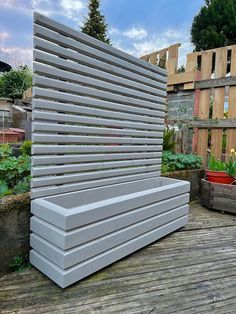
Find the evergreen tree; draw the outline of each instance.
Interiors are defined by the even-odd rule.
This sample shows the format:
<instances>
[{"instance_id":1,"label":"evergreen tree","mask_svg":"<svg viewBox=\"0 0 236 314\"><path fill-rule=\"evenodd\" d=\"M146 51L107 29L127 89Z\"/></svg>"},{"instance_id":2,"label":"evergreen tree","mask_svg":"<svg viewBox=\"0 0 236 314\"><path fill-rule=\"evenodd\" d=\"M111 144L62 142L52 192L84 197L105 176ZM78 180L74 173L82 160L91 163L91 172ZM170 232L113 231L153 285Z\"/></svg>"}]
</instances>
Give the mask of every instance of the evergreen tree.
<instances>
[{"instance_id":1,"label":"evergreen tree","mask_svg":"<svg viewBox=\"0 0 236 314\"><path fill-rule=\"evenodd\" d=\"M196 51L204 50L236 44L236 0L206 0L205 5L201 7L200 11L194 18L191 29L191 40L195 47Z\"/></svg>"},{"instance_id":2,"label":"evergreen tree","mask_svg":"<svg viewBox=\"0 0 236 314\"><path fill-rule=\"evenodd\" d=\"M110 40L107 36L107 24L106 24L104 15L101 14L99 10L99 4L100 6L99 0L89 0L89 7L88 5L89 10L88 17L87 17L83 26L81 29L82 32L99 40L105 43L110 44Z\"/></svg>"}]
</instances>

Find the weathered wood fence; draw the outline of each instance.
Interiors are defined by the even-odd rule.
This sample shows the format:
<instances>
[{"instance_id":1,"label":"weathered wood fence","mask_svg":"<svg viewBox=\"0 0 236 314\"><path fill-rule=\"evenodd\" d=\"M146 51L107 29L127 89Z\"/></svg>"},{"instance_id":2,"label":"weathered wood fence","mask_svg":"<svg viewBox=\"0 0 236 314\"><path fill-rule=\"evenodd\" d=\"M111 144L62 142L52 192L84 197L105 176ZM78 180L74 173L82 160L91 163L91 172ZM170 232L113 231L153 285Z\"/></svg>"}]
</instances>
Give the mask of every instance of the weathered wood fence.
<instances>
[{"instance_id":1,"label":"weathered wood fence","mask_svg":"<svg viewBox=\"0 0 236 314\"><path fill-rule=\"evenodd\" d=\"M168 47L170 54L167 49L168 91L168 110L167 123L172 124L181 124L190 129L194 130L192 141L192 151L195 152L203 158L204 163L206 163L208 150L218 158L221 159L223 154L229 154L230 149L236 147L236 45L214 49L206 51L191 53L187 55L187 60L185 72L177 73L178 59L178 52L172 53L173 47L178 50L179 44ZM154 53L149 55L148 61L152 63ZM226 148L222 146L226 142ZM188 104L185 100L188 99Z\"/></svg>"}]
</instances>

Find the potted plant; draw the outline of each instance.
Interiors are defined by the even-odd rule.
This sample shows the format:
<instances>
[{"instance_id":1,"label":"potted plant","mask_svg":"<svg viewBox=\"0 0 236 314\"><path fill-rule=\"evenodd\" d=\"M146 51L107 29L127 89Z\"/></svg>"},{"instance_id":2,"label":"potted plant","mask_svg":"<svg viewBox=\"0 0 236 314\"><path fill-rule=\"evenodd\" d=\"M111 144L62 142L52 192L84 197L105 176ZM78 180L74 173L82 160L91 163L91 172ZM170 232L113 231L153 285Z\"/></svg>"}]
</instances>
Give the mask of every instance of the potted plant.
<instances>
[{"instance_id":1,"label":"potted plant","mask_svg":"<svg viewBox=\"0 0 236 314\"><path fill-rule=\"evenodd\" d=\"M235 181L236 171L236 161L234 160L235 156L235 150L231 149L230 157L228 162L223 162L219 160L217 160L214 156L210 156L207 169L204 171L206 172L207 180L211 182L227 184L231 184Z\"/></svg>"}]
</instances>

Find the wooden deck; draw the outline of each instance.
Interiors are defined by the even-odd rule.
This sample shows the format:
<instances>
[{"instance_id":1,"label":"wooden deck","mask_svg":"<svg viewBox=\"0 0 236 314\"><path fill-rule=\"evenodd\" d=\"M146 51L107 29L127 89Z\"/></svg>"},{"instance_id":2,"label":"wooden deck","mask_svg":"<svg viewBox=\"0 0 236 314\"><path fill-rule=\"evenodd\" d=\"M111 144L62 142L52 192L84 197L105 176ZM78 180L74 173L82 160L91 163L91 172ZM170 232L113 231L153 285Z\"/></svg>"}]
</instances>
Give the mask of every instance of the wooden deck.
<instances>
[{"instance_id":1,"label":"wooden deck","mask_svg":"<svg viewBox=\"0 0 236 314\"><path fill-rule=\"evenodd\" d=\"M166 313L171 314L218 313L216 314L236 313L236 216L209 211L196 204L191 204L191 210L190 223L184 228L145 248L78 283L64 290L58 287L35 269L27 270L20 273L13 273L0 278L0 313L58 313L128 313L159 314Z\"/></svg>"}]
</instances>

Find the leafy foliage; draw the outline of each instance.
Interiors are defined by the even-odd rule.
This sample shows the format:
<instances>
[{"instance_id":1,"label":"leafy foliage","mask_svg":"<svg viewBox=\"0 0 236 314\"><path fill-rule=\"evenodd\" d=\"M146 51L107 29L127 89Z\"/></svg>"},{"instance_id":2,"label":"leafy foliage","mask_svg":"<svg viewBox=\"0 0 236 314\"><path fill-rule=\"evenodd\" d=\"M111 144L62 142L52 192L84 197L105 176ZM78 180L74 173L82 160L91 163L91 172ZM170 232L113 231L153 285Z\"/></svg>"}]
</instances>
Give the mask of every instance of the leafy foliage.
<instances>
[{"instance_id":1,"label":"leafy foliage","mask_svg":"<svg viewBox=\"0 0 236 314\"><path fill-rule=\"evenodd\" d=\"M166 129L164 130L163 139L163 150L166 151L173 151L175 150L175 146L176 144L175 139L174 141L175 135L174 130Z\"/></svg>"},{"instance_id":2,"label":"leafy foliage","mask_svg":"<svg viewBox=\"0 0 236 314\"><path fill-rule=\"evenodd\" d=\"M200 11L194 18L191 29L191 40L195 47L195 51L205 50L220 47L236 44L236 31L235 33L236 25L236 0L206 0L205 5L201 7Z\"/></svg>"},{"instance_id":3,"label":"leafy foliage","mask_svg":"<svg viewBox=\"0 0 236 314\"><path fill-rule=\"evenodd\" d=\"M226 166L227 172L230 176L235 177L236 177L236 161L234 161L230 158L228 163L226 163Z\"/></svg>"},{"instance_id":4,"label":"leafy foliage","mask_svg":"<svg viewBox=\"0 0 236 314\"><path fill-rule=\"evenodd\" d=\"M7 181L5 181L1 179L0 182L0 196L4 196L9 194L9 188L6 182Z\"/></svg>"},{"instance_id":5,"label":"leafy foliage","mask_svg":"<svg viewBox=\"0 0 236 314\"><path fill-rule=\"evenodd\" d=\"M178 171L176 170L194 169L198 169L202 167L202 160L199 156L191 154L187 154L173 153L169 151L164 151L162 157L162 173L169 172Z\"/></svg>"},{"instance_id":6,"label":"leafy foliage","mask_svg":"<svg viewBox=\"0 0 236 314\"><path fill-rule=\"evenodd\" d=\"M3 158L9 157L12 153L12 147L10 145L6 144L1 144L0 147L0 160L5 159Z\"/></svg>"},{"instance_id":7,"label":"leafy foliage","mask_svg":"<svg viewBox=\"0 0 236 314\"><path fill-rule=\"evenodd\" d=\"M105 21L105 16L100 13L99 8L100 3L99 0L90 0L89 3L89 11L88 16L82 28L81 29L82 32L103 42L109 44L111 44L110 40L107 36L107 25Z\"/></svg>"},{"instance_id":8,"label":"leafy foliage","mask_svg":"<svg viewBox=\"0 0 236 314\"><path fill-rule=\"evenodd\" d=\"M20 148L21 153L24 155L29 155L30 157L31 153L31 150L32 142L29 140L27 140L23 142Z\"/></svg>"},{"instance_id":9,"label":"leafy foliage","mask_svg":"<svg viewBox=\"0 0 236 314\"><path fill-rule=\"evenodd\" d=\"M208 169L214 171L223 171L227 172L230 176L235 177L236 177L236 164L235 155L235 151L234 149L230 150L232 151L229 157L229 158L228 162L223 162L219 160L217 160L212 154L210 157L208 164Z\"/></svg>"},{"instance_id":10,"label":"leafy foliage","mask_svg":"<svg viewBox=\"0 0 236 314\"><path fill-rule=\"evenodd\" d=\"M20 256L16 256L16 258L15 256L13 260L9 265L9 266L13 271L20 272L24 270L24 269L28 269L32 267L24 258Z\"/></svg>"},{"instance_id":11,"label":"leafy foliage","mask_svg":"<svg viewBox=\"0 0 236 314\"><path fill-rule=\"evenodd\" d=\"M209 159L208 166L207 168L210 170L215 171L226 171L226 165L225 163L221 161L216 159L212 154Z\"/></svg>"},{"instance_id":12,"label":"leafy foliage","mask_svg":"<svg viewBox=\"0 0 236 314\"><path fill-rule=\"evenodd\" d=\"M20 194L28 192L30 189L30 178L32 177L28 176L24 178L22 178L24 179L20 181L14 186L13 190L14 194Z\"/></svg>"},{"instance_id":13,"label":"leafy foliage","mask_svg":"<svg viewBox=\"0 0 236 314\"><path fill-rule=\"evenodd\" d=\"M0 197L14 193L15 194L23 193L29 191L30 179L31 159L29 155L25 154L18 157L12 156L12 149L9 145L3 144L5 145L0 145Z\"/></svg>"},{"instance_id":14,"label":"leafy foliage","mask_svg":"<svg viewBox=\"0 0 236 314\"><path fill-rule=\"evenodd\" d=\"M20 66L16 69L13 69L8 72L5 72L0 75L0 97L3 97L10 98L13 100L22 98L23 92L29 88L32 84L32 74L30 69L26 66Z\"/></svg>"}]
</instances>

